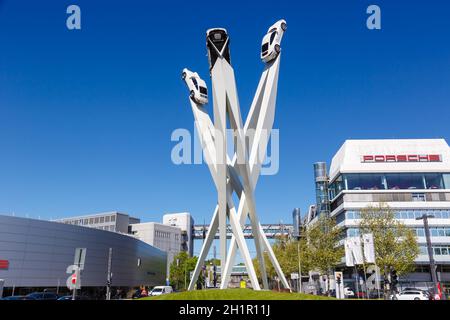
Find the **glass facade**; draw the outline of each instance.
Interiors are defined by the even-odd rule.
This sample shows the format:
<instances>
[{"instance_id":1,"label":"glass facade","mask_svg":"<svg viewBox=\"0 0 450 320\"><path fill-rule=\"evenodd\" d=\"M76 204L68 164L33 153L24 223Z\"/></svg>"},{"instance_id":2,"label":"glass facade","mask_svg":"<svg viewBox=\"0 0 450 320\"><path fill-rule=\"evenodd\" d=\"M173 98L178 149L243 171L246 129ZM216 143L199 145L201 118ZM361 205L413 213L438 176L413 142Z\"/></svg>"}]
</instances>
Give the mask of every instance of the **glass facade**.
<instances>
[{"instance_id":1,"label":"glass facade","mask_svg":"<svg viewBox=\"0 0 450 320\"><path fill-rule=\"evenodd\" d=\"M415 219L420 217L424 214L432 215L438 219L450 219L450 209L446 209L422 210L415 210L409 209L411 210L401 210L395 211L395 219ZM345 212L345 219L360 219L360 211L354 210L350 210ZM342 215L339 213L336 220ZM432 217L428 219L433 219Z\"/></svg>"},{"instance_id":2,"label":"glass facade","mask_svg":"<svg viewBox=\"0 0 450 320\"><path fill-rule=\"evenodd\" d=\"M446 227L430 227L430 235L432 238L435 237L450 237L450 226ZM351 227L346 229L346 236L349 237L353 237L358 236L360 235L359 228L353 227ZM412 228L416 234L417 237L425 237L425 232L424 228Z\"/></svg>"},{"instance_id":3,"label":"glass facade","mask_svg":"<svg viewBox=\"0 0 450 320\"><path fill-rule=\"evenodd\" d=\"M450 255L450 246L446 245L441 245L439 246L432 246L434 256L445 256ZM422 245L418 248L420 248L420 254L423 255L428 255L427 247L423 245Z\"/></svg>"},{"instance_id":4,"label":"glass facade","mask_svg":"<svg viewBox=\"0 0 450 320\"><path fill-rule=\"evenodd\" d=\"M329 186L330 198L331 200L335 197L343 190L403 190L426 189L450 189L450 173L357 173L339 175Z\"/></svg>"},{"instance_id":5,"label":"glass facade","mask_svg":"<svg viewBox=\"0 0 450 320\"><path fill-rule=\"evenodd\" d=\"M329 196L328 183L328 177L327 172L326 163L322 162L318 162L314 164L314 171L316 191L316 209L319 216L324 215L328 216L330 212Z\"/></svg>"}]
</instances>

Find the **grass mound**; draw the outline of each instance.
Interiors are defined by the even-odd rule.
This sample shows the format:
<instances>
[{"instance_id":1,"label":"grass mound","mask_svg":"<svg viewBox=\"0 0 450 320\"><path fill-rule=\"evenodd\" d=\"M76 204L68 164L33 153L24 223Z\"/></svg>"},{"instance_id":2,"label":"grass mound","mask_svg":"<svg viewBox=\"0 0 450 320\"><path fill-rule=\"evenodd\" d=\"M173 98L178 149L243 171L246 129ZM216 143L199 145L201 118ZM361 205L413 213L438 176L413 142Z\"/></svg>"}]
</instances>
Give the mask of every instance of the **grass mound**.
<instances>
[{"instance_id":1,"label":"grass mound","mask_svg":"<svg viewBox=\"0 0 450 320\"><path fill-rule=\"evenodd\" d=\"M197 290L186 292L181 292L151 297L142 298L141 300L329 300L335 298L298 293L292 293L269 291L256 291L249 289L227 289L223 290L213 289L207 290Z\"/></svg>"}]
</instances>

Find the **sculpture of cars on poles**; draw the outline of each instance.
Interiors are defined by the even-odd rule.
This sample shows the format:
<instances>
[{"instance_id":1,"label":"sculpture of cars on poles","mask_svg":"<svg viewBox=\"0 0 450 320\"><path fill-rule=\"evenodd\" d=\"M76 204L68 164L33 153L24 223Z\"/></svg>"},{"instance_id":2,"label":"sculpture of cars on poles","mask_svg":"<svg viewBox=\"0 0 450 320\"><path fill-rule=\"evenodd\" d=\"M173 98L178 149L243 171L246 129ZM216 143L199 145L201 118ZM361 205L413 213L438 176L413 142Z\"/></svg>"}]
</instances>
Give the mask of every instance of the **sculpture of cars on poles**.
<instances>
[{"instance_id":1,"label":"sculpture of cars on poles","mask_svg":"<svg viewBox=\"0 0 450 320\"><path fill-rule=\"evenodd\" d=\"M287 27L286 21L282 19L274 24L269 28L267 33L264 37L262 41L261 52L261 58L265 63L269 62L277 57L281 51L281 45L280 47L281 40L285 31L286 31Z\"/></svg>"},{"instance_id":2,"label":"sculpture of cars on poles","mask_svg":"<svg viewBox=\"0 0 450 320\"><path fill-rule=\"evenodd\" d=\"M251 286L255 290L261 290L254 264L244 237L243 230L248 217L251 224L256 254L261 272L262 288L269 290L268 276L266 272L264 254L267 255L274 268L278 278L286 289L290 290L289 284L258 219L254 195L254 190L259 178L274 121L278 78L280 62L280 42L286 27L286 20L280 20L269 28L269 32L264 36L263 45L267 42L267 51L262 59L265 64L246 122L242 120L233 68L230 61L229 36L225 28L209 28L206 33L206 43L212 87L214 122L204 107L208 100L207 94L202 96L201 87L207 92L205 83L197 73L184 69L182 77L190 91L190 102L203 151L204 156L217 190L217 203L193 273L187 290L194 290L217 231L219 234L219 245L221 273L220 289L228 288L237 248L247 270ZM234 155L227 154L227 143L226 133L228 122L233 132ZM227 244L227 219L231 228L231 241ZM233 193L237 197L240 205L236 205ZM246 140L247 134L252 134L252 139Z\"/></svg>"},{"instance_id":3,"label":"sculpture of cars on poles","mask_svg":"<svg viewBox=\"0 0 450 320\"><path fill-rule=\"evenodd\" d=\"M203 105L208 103L208 96L207 87L205 82L196 72L192 72L186 68L182 71L182 78L185 82L190 92L190 98L199 104Z\"/></svg>"},{"instance_id":4,"label":"sculpture of cars on poles","mask_svg":"<svg viewBox=\"0 0 450 320\"><path fill-rule=\"evenodd\" d=\"M230 54L229 47L229 37L227 33L226 29L220 28L213 28L207 30L206 35L207 33L207 41L206 43L207 47L210 70L212 69L216 61L219 56L223 56L228 63L231 64Z\"/></svg>"}]
</instances>

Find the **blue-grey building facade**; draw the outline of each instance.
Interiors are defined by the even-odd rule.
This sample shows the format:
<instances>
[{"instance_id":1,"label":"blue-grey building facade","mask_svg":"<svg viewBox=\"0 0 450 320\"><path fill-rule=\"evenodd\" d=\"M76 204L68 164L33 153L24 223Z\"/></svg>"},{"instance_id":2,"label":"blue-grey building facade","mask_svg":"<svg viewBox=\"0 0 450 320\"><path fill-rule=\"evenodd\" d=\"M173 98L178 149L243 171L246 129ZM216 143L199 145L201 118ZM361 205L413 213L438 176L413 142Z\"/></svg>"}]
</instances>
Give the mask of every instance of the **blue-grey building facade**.
<instances>
[{"instance_id":1,"label":"blue-grey building facade","mask_svg":"<svg viewBox=\"0 0 450 320\"><path fill-rule=\"evenodd\" d=\"M165 285L167 257L166 253L131 236L118 233L79 226L47 221L0 215L0 259L3 263L0 269L0 279L5 279L5 287L31 287L35 288L40 287L46 288L65 287L67 278L71 275L65 272L69 266L74 264L74 257L76 248L86 248L86 254L84 266L80 277L82 287L105 287L107 281L109 248L112 248L112 286L130 288L144 286Z\"/></svg>"}]
</instances>

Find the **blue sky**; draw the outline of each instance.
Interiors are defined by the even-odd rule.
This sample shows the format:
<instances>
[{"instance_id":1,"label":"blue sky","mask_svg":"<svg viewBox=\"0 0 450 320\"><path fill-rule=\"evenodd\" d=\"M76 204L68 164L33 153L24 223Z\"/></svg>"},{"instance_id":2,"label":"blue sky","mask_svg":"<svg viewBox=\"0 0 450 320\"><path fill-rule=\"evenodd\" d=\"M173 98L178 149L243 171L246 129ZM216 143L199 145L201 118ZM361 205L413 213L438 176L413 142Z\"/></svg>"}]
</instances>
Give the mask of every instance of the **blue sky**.
<instances>
[{"instance_id":1,"label":"blue sky","mask_svg":"<svg viewBox=\"0 0 450 320\"><path fill-rule=\"evenodd\" d=\"M450 4L446 1L294 1L268 2L228 1L226 6L213 8L210 1L156 2L131 0L124 2L82 0L38 1L0 0L0 213L46 218L53 218L112 210L123 211L147 221L159 221L165 212L190 211L198 223L208 222L216 201L216 192L206 165L176 166L171 162L171 132L177 128L193 129L193 118L180 72L185 67L198 71L210 86L205 45L205 30L211 27L226 27L231 37L231 57L236 76L243 116L247 114L263 65L259 58L260 42L268 27L278 19L286 18L288 26L283 42L275 127L280 129L280 172L274 176L262 176L256 190L257 207L263 223L290 222L292 209L299 206L304 214L309 204L314 203L313 162L329 161L345 139L396 138L450 138ZM66 7L71 4L79 5L82 12L82 31L70 31L65 27ZM382 30L371 31L366 28L366 7L371 4L380 5L382 13Z\"/></svg>"}]
</instances>

